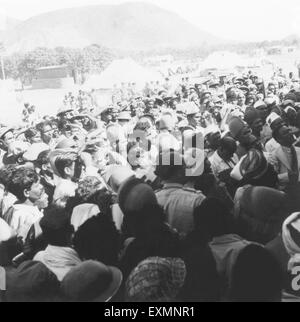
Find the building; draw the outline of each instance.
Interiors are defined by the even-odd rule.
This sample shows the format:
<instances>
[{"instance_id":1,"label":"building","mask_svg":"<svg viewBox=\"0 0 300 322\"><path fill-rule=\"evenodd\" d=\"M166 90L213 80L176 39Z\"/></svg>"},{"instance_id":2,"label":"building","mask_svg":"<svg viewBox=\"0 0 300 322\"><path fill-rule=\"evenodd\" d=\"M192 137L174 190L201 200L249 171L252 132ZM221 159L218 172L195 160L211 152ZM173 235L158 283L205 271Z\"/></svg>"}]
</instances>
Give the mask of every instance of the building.
<instances>
[{"instance_id":1,"label":"building","mask_svg":"<svg viewBox=\"0 0 300 322\"><path fill-rule=\"evenodd\" d=\"M32 89L55 89L68 88L74 85L74 80L75 74L68 66L64 65L60 65L58 66L52 66L44 67L36 69L35 76L32 82Z\"/></svg>"}]
</instances>

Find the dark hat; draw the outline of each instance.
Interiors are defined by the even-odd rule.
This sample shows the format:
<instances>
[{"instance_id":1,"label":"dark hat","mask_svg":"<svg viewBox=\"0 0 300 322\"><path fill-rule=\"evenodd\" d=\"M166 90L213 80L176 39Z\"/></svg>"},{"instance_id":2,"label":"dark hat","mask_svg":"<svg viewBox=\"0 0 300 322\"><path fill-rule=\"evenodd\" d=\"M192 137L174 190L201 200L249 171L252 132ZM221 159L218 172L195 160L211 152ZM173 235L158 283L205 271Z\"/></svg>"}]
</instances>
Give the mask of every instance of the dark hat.
<instances>
[{"instance_id":1,"label":"dark hat","mask_svg":"<svg viewBox=\"0 0 300 322\"><path fill-rule=\"evenodd\" d=\"M15 272L8 273L7 280L7 300L10 302L46 302L53 301L55 297L59 294L59 282L56 276L43 264L39 262L31 261L26 261L19 266Z\"/></svg>"},{"instance_id":2,"label":"dark hat","mask_svg":"<svg viewBox=\"0 0 300 322\"><path fill-rule=\"evenodd\" d=\"M44 232L44 228L45 229L53 231L58 231L66 228L71 227L70 218L65 209L60 209L52 208L48 210L47 210L44 215L40 222L40 226Z\"/></svg>"},{"instance_id":3,"label":"dark hat","mask_svg":"<svg viewBox=\"0 0 300 322\"><path fill-rule=\"evenodd\" d=\"M261 118L260 114L258 110L254 108L248 108L245 113L244 118L244 120L250 127L256 120Z\"/></svg>"},{"instance_id":4,"label":"dark hat","mask_svg":"<svg viewBox=\"0 0 300 322\"><path fill-rule=\"evenodd\" d=\"M231 134L231 136L235 139L243 128L245 127L245 123L243 122L241 118L237 117L232 117L229 122L229 130Z\"/></svg>"},{"instance_id":5,"label":"dark hat","mask_svg":"<svg viewBox=\"0 0 300 322\"><path fill-rule=\"evenodd\" d=\"M296 102L297 102L297 96L293 93L288 93L284 98L284 100L290 100Z\"/></svg>"},{"instance_id":6,"label":"dark hat","mask_svg":"<svg viewBox=\"0 0 300 322\"><path fill-rule=\"evenodd\" d=\"M136 178L131 177L122 184L119 190L118 195L118 199L119 205L124 214L141 211L141 210L150 205L157 205L157 199L155 194L151 187L147 184L140 180Z\"/></svg>"},{"instance_id":7,"label":"dark hat","mask_svg":"<svg viewBox=\"0 0 300 322\"><path fill-rule=\"evenodd\" d=\"M289 106L293 107L294 109L295 105L295 101L288 99L290 100L284 100L282 103L282 107L285 108Z\"/></svg>"},{"instance_id":8,"label":"dark hat","mask_svg":"<svg viewBox=\"0 0 300 322\"><path fill-rule=\"evenodd\" d=\"M118 268L107 266L99 262L89 260L75 267L68 272L61 283L61 289L63 294L72 301L79 302L84 302L88 301L95 302L108 302L118 291L122 283L123 277L121 272Z\"/></svg>"}]
</instances>

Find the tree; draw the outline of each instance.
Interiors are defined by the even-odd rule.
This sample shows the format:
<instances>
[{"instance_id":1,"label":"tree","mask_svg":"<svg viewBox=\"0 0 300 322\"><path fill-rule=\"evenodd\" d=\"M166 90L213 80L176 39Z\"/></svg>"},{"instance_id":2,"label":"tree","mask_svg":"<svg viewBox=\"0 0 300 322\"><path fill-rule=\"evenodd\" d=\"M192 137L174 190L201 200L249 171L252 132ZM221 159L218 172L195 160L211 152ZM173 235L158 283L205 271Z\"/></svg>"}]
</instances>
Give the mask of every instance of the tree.
<instances>
[{"instance_id":1,"label":"tree","mask_svg":"<svg viewBox=\"0 0 300 322\"><path fill-rule=\"evenodd\" d=\"M26 53L19 61L18 66L18 70L19 76L22 82L29 79L30 83L34 77L37 68L45 67L58 64L58 58L56 53L54 50L42 47Z\"/></svg>"}]
</instances>

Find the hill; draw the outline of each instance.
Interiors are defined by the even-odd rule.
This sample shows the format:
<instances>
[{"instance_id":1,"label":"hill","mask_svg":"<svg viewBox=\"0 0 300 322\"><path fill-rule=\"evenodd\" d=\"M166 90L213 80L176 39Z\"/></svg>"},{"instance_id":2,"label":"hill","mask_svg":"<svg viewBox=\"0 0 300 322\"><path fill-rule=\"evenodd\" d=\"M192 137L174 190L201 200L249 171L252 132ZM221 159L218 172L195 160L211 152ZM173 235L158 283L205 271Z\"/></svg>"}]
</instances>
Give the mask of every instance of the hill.
<instances>
[{"instance_id":1,"label":"hill","mask_svg":"<svg viewBox=\"0 0 300 322\"><path fill-rule=\"evenodd\" d=\"M14 29L10 30L6 33L6 46L12 51L26 51L31 50L37 47L47 47L51 48L60 46L71 47L83 47L95 43L114 49L131 50L148 50L154 48L183 48L191 46L198 46L218 43L220 40L186 21L178 15L154 5L142 3L127 3L119 5L106 5L90 6L78 8L64 9L35 16L17 25Z\"/></svg>"}]
</instances>

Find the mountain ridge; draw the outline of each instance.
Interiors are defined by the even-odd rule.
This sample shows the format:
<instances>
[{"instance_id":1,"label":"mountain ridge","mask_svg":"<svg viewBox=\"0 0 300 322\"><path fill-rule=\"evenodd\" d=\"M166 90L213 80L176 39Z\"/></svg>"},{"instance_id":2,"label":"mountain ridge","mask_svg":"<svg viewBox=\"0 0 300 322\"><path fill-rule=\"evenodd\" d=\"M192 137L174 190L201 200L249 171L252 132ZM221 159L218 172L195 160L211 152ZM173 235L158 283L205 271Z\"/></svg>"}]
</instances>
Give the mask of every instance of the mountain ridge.
<instances>
[{"instance_id":1,"label":"mountain ridge","mask_svg":"<svg viewBox=\"0 0 300 322\"><path fill-rule=\"evenodd\" d=\"M210 34L191 24L177 14L149 3L140 3L130 2L117 5L97 5L63 9L41 14L30 18L20 23L14 28L8 31L5 36L5 42L10 51L26 51L31 50L37 47L47 47L51 48L60 46L71 47L84 47L94 43L114 49L148 50L154 47L164 48L169 47L180 47L198 46L218 43L222 41L217 37Z\"/></svg>"}]
</instances>

